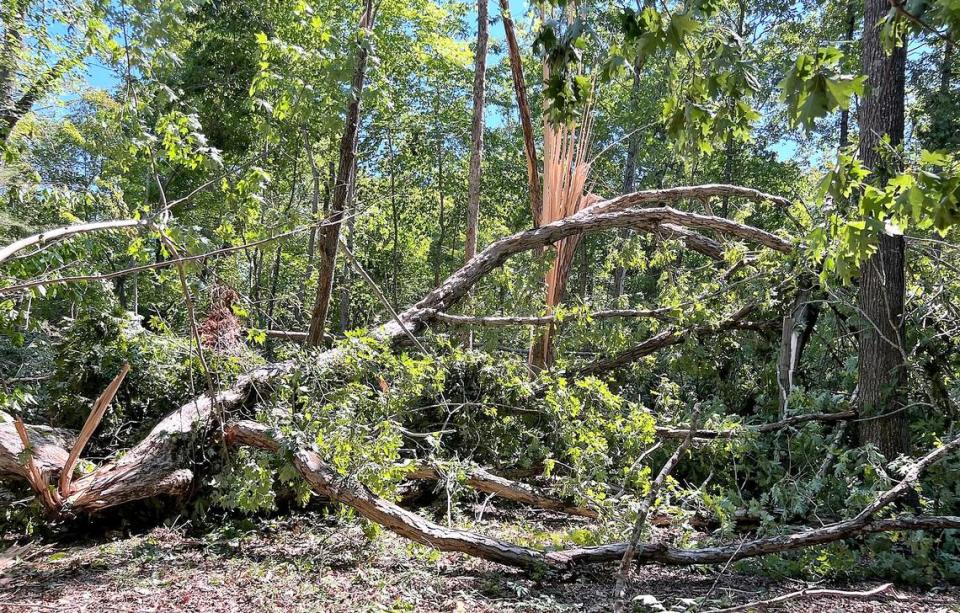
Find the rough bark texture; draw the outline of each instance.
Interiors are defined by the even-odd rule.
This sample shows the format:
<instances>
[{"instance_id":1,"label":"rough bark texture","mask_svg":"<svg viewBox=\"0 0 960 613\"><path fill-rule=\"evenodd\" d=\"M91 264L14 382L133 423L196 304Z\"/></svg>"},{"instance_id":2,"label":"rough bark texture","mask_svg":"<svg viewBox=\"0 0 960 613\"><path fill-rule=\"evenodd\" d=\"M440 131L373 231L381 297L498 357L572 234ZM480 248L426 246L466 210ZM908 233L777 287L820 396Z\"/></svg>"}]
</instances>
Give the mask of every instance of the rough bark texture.
<instances>
[{"instance_id":1,"label":"rough bark texture","mask_svg":"<svg viewBox=\"0 0 960 613\"><path fill-rule=\"evenodd\" d=\"M845 40L843 47L845 53L849 52L852 45L855 28L856 18L855 4L856 0L848 0L846 7L846 23ZM843 109L841 112L839 130L839 148L844 150L849 144L849 118L850 114L849 109Z\"/></svg>"},{"instance_id":2,"label":"rough bark texture","mask_svg":"<svg viewBox=\"0 0 960 613\"><path fill-rule=\"evenodd\" d=\"M318 346L322 339L330 303L336 264L336 256L342 218L347 201L355 163L360 119L361 100L369 54L369 34L373 27L374 13L371 0L367 0L359 28L367 33L358 42L357 58L351 85L351 97L348 103L344 130L340 143L337 177L328 220L332 223L321 229L319 242L321 247L318 268L318 280L315 300L310 322L306 344L310 346Z\"/></svg>"},{"instance_id":3,"label":"rough bark texture","mask_svg":"<svg viewBox=\"0 0 960 613\"><path fill-rule=\"evenodd\" d=\"M904 237L880 234L878 251L862 265L858 302L862 323L860 331L858 408L863 416L876 416L896 411L903 403L901 389L906 379L903 344L905 279ZM906 49L905 44L888 55L883 49L879 24L891 8L887 0L864 0L863 66L870 87L860 106L860 156L866 166L874 170L881 181L897 169L884 166L882 149L888 147L881 141L884 136L889 137L889 146L895 147L903 141ZM909 450L908 422L903 411L858 423L858 434L861 444L872 443L889 459Z\"/></svg>"},{"instance_id":4,"label":"rough bark texture","mask_svg":"<svg viewBox=\"0 0 960 613\"><path fill-rule=\"evenodd\" d=\"M92 473L73 482L73 493L64 502L64 512L79 511L90 512L162 494L183 495L192 484L193 455L199 445L204 445L217 422L217 413L240 407L261 386L275 380L292 369L292 363L281 363L260 368L240 378L234 386L220 392L214 397L204 396L189 402L157 424L145 438L121 457L98 468Z\"/></svg>"},{"instance_id":5,"label":"rough bark texture","mask_svg":"<svg viewBox=\"0 0 960 613\"><path fill-rule=\"evenodd\" d=\"M27 431L32 450L32 457L38 468L51 480L59 475L68 458L68 449L76 439L74 432L42 426L29 425ZM7 475L27 479L27 468L22 459L24 447L13 423L0 423L0 479Z\"/></svg>"}]
</instances>

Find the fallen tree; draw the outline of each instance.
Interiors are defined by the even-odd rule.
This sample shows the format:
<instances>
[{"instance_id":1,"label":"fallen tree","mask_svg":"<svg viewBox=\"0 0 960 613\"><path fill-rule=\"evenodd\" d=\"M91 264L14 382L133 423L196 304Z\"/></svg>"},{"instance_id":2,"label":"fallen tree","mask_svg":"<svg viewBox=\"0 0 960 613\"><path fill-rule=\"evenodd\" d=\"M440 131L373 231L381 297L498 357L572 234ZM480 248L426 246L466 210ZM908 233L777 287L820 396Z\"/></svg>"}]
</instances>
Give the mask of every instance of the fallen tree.
<instances>
[{"instance_id":1,"label":"fallen tree","mask_svg":"<svg viewBox=\"0 0 960 613\"><path fill-rule=\"evenodd\" d=\"M632 544L624 542L592 547L574 548L548 552L513 544L490 536L442 526L375 495L359 481L339 474L310 449L295 448L290 450L294 465L316 493L348 506L364 517L406 538L442 551L459 552L511 566L532 569L545 567L567 569L589 564L621 560ZM672 565L718 564L825 544L869 533L895 531L960 529L960 517L948 516L906 517L877 519L876 515L912 488L924 470L960 448L960 436L919 459L893 488L881 493L853 518L797 532L711 547L684 549L661 543L640 544L633 548L633 559L636 564L658 563ZM233 444L244 444L271 451L284 449L283 442L267 427L256 422L243 421L232 424L226 430L226 439Z\"/></svg>"},{"instance_id":2,"label":"fallen tree","mask_svg":"<svg viewBox=\"0 0 960 613\"><path fill-rule=\"evenodd\" d=\"M672 202L684 199L731 195L757 200L784 203L784 199L747 188L727 185L706 185L639 192L597 203L569 217L501 239L490 245L418 302L371 332L372 337L389 345L396 344L422 328L439 312L444 312L459 301L487 274L518 253L549 245L574 234L634 226L667 223L716 232L756 243L783 253L793 251L793 242L767 231L723 218L680 211L666 206L638 209L629 208L653 202ZM71 494L64 497L56 512L62 515L95 511L158 495L182 495L188 491L193 480L193 459L198 443L203 444L221 421L221 415L246 403L259 387L268 386L293 371L294 363L287 361L264 366L242 376L229 388L191 400L167 416L139 443L122 456L99 467L89 474L73 482ZM343 349L336 348L316 354L317 365L335 366L346 356ZM0 448L0 468L15 461L25 445L15 443ZM22 470L3 472L22 477ZM52 461L58 472L64 462Z\"/></svg>"},{"instance_id":3,"label":"fallen tree","mask_svg":"<svg viewBox=\"0 0 960 613\"><path fill-rule=\"evenodd\" d=\"M712 185L640 192L601 202L568 217L500 240L490 245L426 296L371 332L372 337L391 346L412 335L461 300L481 278L517 253L550 245L566 236L616 228L673 224L686 228L720 233L787 254L794 249L792 241L761 229L719 217L685 212L665 206L637 209L631 207L680 199L732 195L784 204L785 200L744 188ZM192 487L195 452L223 427L228 413L269 394L269 387L296 369L291 361L263 366L239 378L231 387L193 399L163 419L138 445L72 483L54 511L62 517L93 512L137 500L162 495L182 495ZM296 467L317 493L353 508L364 517L413 540L446 551L458 551L514 566L567 568L583 564L621 559L628 545L624 543L547 552L521 547L490 537L440 526L372 494L363 484L337 474L311 449L290 449ZM960 527L960 518L946 517L875 519L875 515L906 491L924 469L960 444L955 440L920 460L906 479L853 519L788 535L763 538L733 546L726 545L696 549L679 549L666 544L639 544L635 551L636 563L707 564L807 547L874 531ZM28 469L22 463L25 448L45 480L53 480L67 461L65 434L35 426L27 427L25 440L12 432L9 424L0 424L0 473L24 478ZM744 320L756 308L748 304L720 323L689 330L667 330L649 340L644 347L582 369L575 374L588 374L633 360L655 349L680 342L686 334L703 334L750 324ZM467 477L473 487L520 501L590 517L593 513L475 470ZM264 425L241 421L225 427L226 441L278 451L283 445ZM336 348L314 354L317 365L334 368L346 357L346 349ZM428 467L421 476L432 478L440 475ZM697 439L709 436L708 432L697 432Z\"/></svg>"}]
</instances>

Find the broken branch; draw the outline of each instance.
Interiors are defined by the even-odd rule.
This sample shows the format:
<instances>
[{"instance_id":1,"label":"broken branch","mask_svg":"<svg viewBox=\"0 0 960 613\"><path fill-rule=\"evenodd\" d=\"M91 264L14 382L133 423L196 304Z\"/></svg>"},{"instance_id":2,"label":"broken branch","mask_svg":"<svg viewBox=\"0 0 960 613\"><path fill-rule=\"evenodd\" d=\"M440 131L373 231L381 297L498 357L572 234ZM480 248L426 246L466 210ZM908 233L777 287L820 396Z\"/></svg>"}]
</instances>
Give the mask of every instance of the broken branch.
<instances>
[{"instance_id":1,"label":"broken branch","mask_svg":"<svg viewBox=\"0 0 960 613\"><path fill-rule=\"evenodd\" d=\"M710 609L703 613L733 613L743 611L763 610L770 606L784 603L789 601L805 599L813 599L825 597L832 597L862 599L870 599L888 591L894 586L891 582L866 591L850 591L830 589L811 589L807 588L772 598L753 602L742 605L719 609Z\"/></svg>"},{"instance_id":2,"label":"broken branch","mask_svg":"<svg viewBox=\"0 0 960 613\"><path fill-rule=\"evenodd\" d=\"M125 362L117 376L110 383L96 400L92 409L61 471L59 482L59 492L62 497L68 497L71 492L72 475L74 467L80 455L94 432L101 422L107 409L118 391L121 384L129 370L129 363Z\"/></svg>"}]
</instances>

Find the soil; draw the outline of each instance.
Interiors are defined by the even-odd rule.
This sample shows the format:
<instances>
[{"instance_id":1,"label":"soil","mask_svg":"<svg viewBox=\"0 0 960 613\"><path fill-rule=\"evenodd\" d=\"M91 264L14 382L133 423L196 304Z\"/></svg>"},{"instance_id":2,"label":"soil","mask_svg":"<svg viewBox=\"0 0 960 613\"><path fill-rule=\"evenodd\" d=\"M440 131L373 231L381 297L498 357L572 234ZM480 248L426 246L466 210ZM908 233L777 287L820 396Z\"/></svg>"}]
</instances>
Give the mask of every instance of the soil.
<instances>
[{"instance_id":1,"label":"soil","mask_svg":"<svg viewBox=\"0 0 960 613\"><path fill-rule=\"evenodd\" d=\"M66 612L134 611L141 612L353 611L546 612L611 610L615 565L597 567L569 576L532 577L524 572L456 554L441 554L388 533L366 534L360 523L314 514L304 514L277 520L227 523L219 530L200 532L187 525L163 527L132 534L118 532L87 541L33 542L15 563L0 561L0 612L43 610ZM779 581L722 568L668 568L647 565L633 575L628 595L637 611L666 610L705 610L748 603L803 589L807 584L792 580ZM790 601L772 610L832 612L960 612L960 586L921 590L899 586L873 599L827 598ZM481 528L514 538L558 529L556 519L515 517L484 520ZM864 582L831 587L861 591L876 587L881 582ZM698 609L683 605L693 598L703 598Z\"/></svg>"}]
</instances>

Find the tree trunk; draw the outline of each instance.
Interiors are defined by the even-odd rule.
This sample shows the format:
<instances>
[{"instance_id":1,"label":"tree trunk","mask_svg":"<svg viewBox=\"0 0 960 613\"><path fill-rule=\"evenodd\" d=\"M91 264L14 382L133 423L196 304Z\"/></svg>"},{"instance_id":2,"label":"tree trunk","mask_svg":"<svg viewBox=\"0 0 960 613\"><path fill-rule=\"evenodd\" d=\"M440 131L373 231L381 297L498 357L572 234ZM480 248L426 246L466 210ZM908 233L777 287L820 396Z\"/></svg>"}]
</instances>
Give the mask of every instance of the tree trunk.
<instances>
[{"instance_id":1,"label":"tree trunk","mask_svg":"<svg viewBox=\"0 0 960 613\"><path fill-rule=\"evenodd\" d=\"M473 88L473 109L471 125L471 152L469 164L465 254L465 262L476 256L481 183L481 168L484 146L484 115L486 58L488 37L487 26L487 0L477 0L478 26L475 59L475 70Z\"/></svg>"},{"instance_id":2,"label":"tree trunk","mask_svg":"<svg viewBox=\"0 0 960 613\"><path fill-rule=\"evenodd\" d=\"M304 145L307 152L311 170L312 182L311 211L311 223L317 223L319 219L319 210L321 186L321 176L309 138L309 132L304 127L303 132ZM313 274L315 255L317 228L312 228L308 234L307 255L307 263L304 280L304 295L303 304L306 304L307 290ZM325 186L326 190L324 210L328 209L329 186Z\"/></svg>"},{"instance_id":3,"label":"tree trunk","mask_svg":"<svg viewBox=\"0 0 960 613\"><path fill-rule=\"evenodd\" d=\"M465 262L470 261L476 254L477 249L481 184L481 169L484 146L484 117L486 60L488 37L488 23L487 0L477 0L478 17L477 38L475 54L475 70L473 88L473 108L471 126L471 152L469 164L465 248ZM463 336L463 343L466 348L472 347L472 331L466 330Z\"/></svg>"},{"instance_id":4,"label":"tree trunk","mask_svg":"<svg viewBox=\"0 0 960 613\"><path fill-rule=\"evenodd\" d=\"M639 148L639 135L635 133L629 137L628 146L624 167L624 173L621 194L631 194L635 189L636 179L636 160ZM614 269L612 293L615 300L619 299L625 291L626 271L624 265L620 264ZM637 101L639 89L639 62L634 67L634 71L631 98L633 102ZM623 240L629 237L629 231L622 231L620 235Z\"/></svg>"},{"instance_id":5,"label":"tree trunk","mask_svg":"<svg viewBox=\"0 0 960 613\"><path fill-rule=\"evenodd\" d=\"M528 187L533 227L539 227L542 211L542 195L534 136L522 65L522 60L509 8L509 0L499 0L506 39L508 44L508 53L513 83L518 106L518 112L523 134L525 155L527 164Z\"/></svg>"},{"instance_id":6,"label":"tree trunk","mask_svg":"<svg viewBox=\"0 0 960 613\"><path fill-rule=\"evenodd\" d=\"M338 173L330 213L328 217L331 224L322 228L320 235L321 253L315 303L312 314L306 342L307 346L317 346L322 342L330 302L335 272L335 263L339 238L340 226L348 196L356 155L360 118L360 106L369 52L369 36L373 27L375 15L372 0L366 0L364 12L360 22L360 29L366 31L366 35L357 41L358 47L356 64L351 85L351 96L348 103L344 130L340 144Z\"/></svg>"},{"instance_id":7,"label":"tree trunk","mask_svg":"<svg viewBox=\"0 0 960 613\"><path fill-rule=\"evenodd\" d=\"M439 224L434 255L434 286L439 285L441 278L444 249L444 245L446 238L446 231L443 164L443 137L439 114L440 95L438 83L436 101L437 126L436 147L437 181L437 190L439 205Z\"/></svg>"},{"instance_id":8,"label":"tree trunk","mask_svg":"<svg viewBox=\"0 0 960 613\"><path fill-rule=\"evenodd\" d=\"M392 251L392 268L391 295L394 306L399 304L399 279L401 267L399 248L400 221L398 204L396 194L396 178L395 155L393 145L392 130L388 127L387 134L390 180L390 194L392 229L391 245Z\"/></svg>"},{"instance_id":9,"label":"tree trunk","mask_svg":"<svg viewBox=\"0 0 960 613\"><path fill-rule=\"evenodd\" d=\"M351 302L351 268L348 262L343 262L343 272L340 284L340 302L339 317L340 331L344 333L351 328L350 308ZM356 162L351 175L350 187L345 211L348 217L346 223L347 227L346 238L347 247L352 253L354 245L355 200L356 188Z\"/></svg>"},{"instance_id":10,"label":"tree trunk","mask_svg":"<svg viewBox=\"0 0 960 613\"><path fill-rule=\"evenodd\" d=\"M877 418L857 422L860 444L873 443L889 460L909 450L909 425L903 412L894 412L903 406L902 388L906 380L904 353L904 321L905 269L903 237L880 234L877 252L862 265L858 303L863 322L860 330L858 410L862 416ZM879 24L891 7L886 0L864 0L863 68L871 86L860 107L860 156L866 167L872 169L880 182L898 170L886 166L878 149L897 146L903 142L904 120L906 42L888 55L883 49ZM882 142L883 135L889 137L889 145Z\"/></svg>"},{"instance_id":11,"label":"tree trunk","mask_svg":"<svg viewBox=\"0 0 960 613\"><path fill-rule=\"evenodd\" d=\"M846 20L845 41L843 46L846 53L852 45L855 28L855 0L849 0L847 4ZM841 111L839 131L839 148L844 150L849 144L849 109L844 109Z\"/></svg>"},{"instance_id":12,"label":"tree trunk","mask_svg":"<svg viewBox=\"0 0 960 613\"><path fill-rule=\"evenodd\" d=\"M952 44L944 42L943 55L941 66L939 92L943 97L949 94L950 83L952 76L952 69L954 49Z\"/></svg>"}]
</instances>

